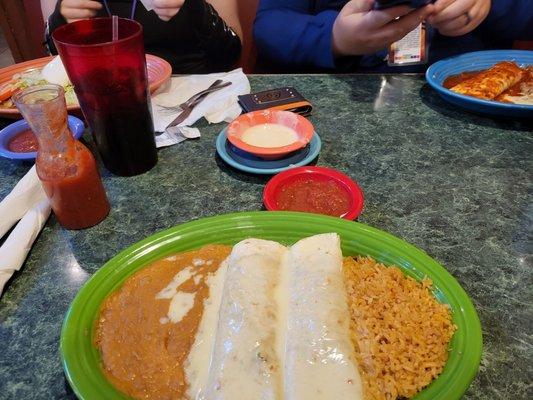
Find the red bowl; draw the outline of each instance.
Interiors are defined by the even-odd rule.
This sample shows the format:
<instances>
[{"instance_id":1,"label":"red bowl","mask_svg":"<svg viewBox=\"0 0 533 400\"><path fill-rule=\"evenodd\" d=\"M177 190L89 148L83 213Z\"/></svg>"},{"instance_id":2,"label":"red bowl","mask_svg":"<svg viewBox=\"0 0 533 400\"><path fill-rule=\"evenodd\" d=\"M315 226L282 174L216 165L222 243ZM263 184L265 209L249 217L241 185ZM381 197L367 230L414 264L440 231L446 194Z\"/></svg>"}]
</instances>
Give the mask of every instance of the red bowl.
<instances>
[{"instance_id":1,"label":"red bowl","mask_svg":"<svg viewBox=\"0 0 533 400\"><path fill-rule=\"evenodd\" d=\"M274 176L267 184L264 189L263 196L263 202L267 210L272 211L281 211L278 203L278 199L282 189L294 182L303 178L307 178L313 181L334 181L348 196L350 200L347 212L338 217L350 220L354 220L360 215L363 208L364 200L363 192L356 182L346 175L336 170L324 167L310 166L304 166L290 169L282 172Z\"/></svg>"},{"instance_id":2,"label":"red bowl","mask_svg":"<svg viewBox=\"0 0 533 400\"><path fill-rule=\"evenodd\" d=\"M314 128L310 121L300 115L293 112L267 109L243 114L229 124L227 131L227 138L232 145L244 151L264 159L270 160L279 159L308 145L312 138L314 133ZM241 140L244 131L250 127L266 123L274 123L286 126L294 130L298 136L298 140L286 146L269 148L250 145Z\"/></svg>"}]
</instances>

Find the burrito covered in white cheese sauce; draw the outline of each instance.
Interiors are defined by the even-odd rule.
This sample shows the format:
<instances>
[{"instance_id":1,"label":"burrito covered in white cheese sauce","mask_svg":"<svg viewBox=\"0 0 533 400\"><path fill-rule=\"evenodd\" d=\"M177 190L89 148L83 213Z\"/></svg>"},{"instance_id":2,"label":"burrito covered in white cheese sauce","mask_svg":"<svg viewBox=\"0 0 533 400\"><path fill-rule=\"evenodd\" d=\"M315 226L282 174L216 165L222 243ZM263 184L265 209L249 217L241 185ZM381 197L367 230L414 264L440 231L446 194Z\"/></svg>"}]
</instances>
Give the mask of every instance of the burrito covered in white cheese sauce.
<instances>
[{"instance_id":1,"label":"burrito covered in white cheese sauce","mask_svg":"<svg viewBox=\"0 0 533 400\"><path fill-rule=\"evenodd\" d=\"M226 271L220 270L210 286L212 300L207 302L202 323L186 367L190 388L188 393L191 400L318 400L326 399L345 400L362 400L362 388L349 331L349 314L342 272L342 256L339 236L335 234L323 234L301 240L289 249L275 242L258 239L247 239L235 245L225 265ZM218 323L215 320L218 307Z\"/></svg>"},{"instance_id":2,"label":"burrito covered in white cheese sauce","mask_svg":"<svg viewBox=\"0 0 533 400\"><path fill-rule=\"evenodd\" d=\"M342 256L339 236L335 234L323 234L310 237L299 241L290 249L288 265L288 303L286 319L284 378L284 391L286 400L318 400L322 399L353 400L362 399L362 386L355 359L354 349L350 339L349 326L350 320L342 272Z\"/></svg>"},{"instance_id":3,"label":"burrito covered in white cheese sauce","mask_svg":"<svg viewBox=\"0 0 533 400\"><path fill-rule=\"evenodd\" d=\"M273 400L281 398L280 375L279 360L275 350L277 307L274 291L279 279L280 268L287 249L277 242L255 239L247 239L235 245L230 256L222 297L214 349L205 392L205 399L214 400L229 400L242 399Z\"/></svg>"}]
</instances>

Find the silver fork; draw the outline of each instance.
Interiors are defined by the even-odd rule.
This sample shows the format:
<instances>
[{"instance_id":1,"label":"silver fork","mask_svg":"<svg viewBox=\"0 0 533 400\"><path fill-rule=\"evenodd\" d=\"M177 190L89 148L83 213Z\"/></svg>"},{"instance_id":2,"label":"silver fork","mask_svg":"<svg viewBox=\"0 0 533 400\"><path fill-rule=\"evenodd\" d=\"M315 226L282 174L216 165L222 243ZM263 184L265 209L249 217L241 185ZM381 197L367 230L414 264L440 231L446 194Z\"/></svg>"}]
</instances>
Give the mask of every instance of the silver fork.
<instances>
[{"instance_id":1,"label":"silver fork","mask_svg":"<svg viewBox=\"0 0 533 400\"><path fill-rule=\"evenodd\" d=\"M183 103L177 106L172 107L168 107L160 106L168 110L177 111L182 110L182 112L168 125L166 129L177 125L184 121L191 113L194 108L209 94L216 91L231 85L231 82L224 82L221 80L217 80L206 89L194 95Z\"/></svg>"},{"instance_id":2,"label":"silver fork","mask_svg":"<svg viewBox=\"0 0 533 400\"><path fill-rule=\"evenodd\" d=\"M183 110L188 107L199 97L206 94L210 93L219 89L218 85L225 84L222 80L218 79L211 84L208 88L197 93L192 96L184 102L178 105L170 106L158 105L163 109L171 111L176 111Z\"/></svg>"},{"instance_id":3,"label":"silver fork","mask_svg":"<svg viewBox=\"0 0 533 400\"><path fill-rule=\"evenodd\" d=\"M217 80L208 88L194 95L189 99L183 103L178 106L182 111L167 127L167 128L175 126L179 124L185 120L191 113L194 108L209 94L216 91L231 85L231 82L224 82L220 80Z\"/></svg>"}]
</instances>

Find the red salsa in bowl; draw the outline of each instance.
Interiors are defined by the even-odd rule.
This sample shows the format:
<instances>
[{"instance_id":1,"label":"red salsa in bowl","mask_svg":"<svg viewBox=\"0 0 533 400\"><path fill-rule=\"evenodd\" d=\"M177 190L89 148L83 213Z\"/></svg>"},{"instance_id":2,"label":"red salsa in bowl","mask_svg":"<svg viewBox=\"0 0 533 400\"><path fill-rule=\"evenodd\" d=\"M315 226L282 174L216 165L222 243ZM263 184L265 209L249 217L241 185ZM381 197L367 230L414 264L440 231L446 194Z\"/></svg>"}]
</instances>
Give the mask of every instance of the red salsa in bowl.
<instances>
[{"instance_id":1,"label":"red salsa in bowl","mask_svg":"<svg viewBox=\"0 0 533 400\"><path fill-rule=\"evenodd\" d=\"M276 211L296 211L321 214L349 219L356 219L361 212L363 205L363 194L358 185L346 175L332 169L321 167L300 167L285 171L277 175L269 181L264 190L264 203L267 210Z\"/></svg>"},{"instance_id":2,"label":"red salsa in bowl","mask_svg":"<svg viewBox=\"0 0 533 400\"><path fill-rule=\"evenodd\" d=\"M32 160L36 158L37 152L39 147L37 138L31 130L26 120L22 119L12 123L0 130L0 157L3 157L14 160ZM83 134L85 127L84 122L78 118L73 116L68 116L68 127L72 135L75 139L79 139Z\"/></svg>"},{"instance_id":3,"label":"red salsa in bowl","mask_svg":"<svg viewBox=\"0 0 533 400\"><path fill-rule=\"evenodd\" d=\"M38 143L34 133L33 133L31 129L25 129L11 138L7 145L7 149L12 152L19 153L36 152L38 149Z\"/></svg>"},{"instance_id":4,"label":"red salsa in bowl","mask_svg":"<svg viewBox=\"0 0 533 400\"><path fill-rule=\"evenodd\" d=\"M276 203L280 211L297 211L322 214L333 216L345 216L349 211L351 200L349 193L343 186L332 179L319 179L307 177L300 177L288 183L279 190Z\"/></svg>"}]
</instances>

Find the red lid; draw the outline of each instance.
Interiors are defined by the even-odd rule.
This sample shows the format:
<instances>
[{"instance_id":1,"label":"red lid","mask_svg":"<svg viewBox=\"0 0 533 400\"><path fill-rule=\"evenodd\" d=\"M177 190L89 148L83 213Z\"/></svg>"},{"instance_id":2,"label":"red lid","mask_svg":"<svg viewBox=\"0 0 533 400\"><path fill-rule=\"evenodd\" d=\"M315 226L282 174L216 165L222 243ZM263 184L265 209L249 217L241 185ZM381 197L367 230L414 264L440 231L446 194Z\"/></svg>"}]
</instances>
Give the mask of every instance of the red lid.
<instances>
[{"instance_id":1,"label":"red lid","mask_svg":"<svg viewBox=\"0 0 533 400\"><path fill-rule=\"evenodd\" d=\"M342 191L343 189L349 198L349 202L347 211L339 216L345 219L352 220L356 219L360 214L363 208L364 200L363 192L356 182L346 175L336 170L324 167L310 166L304 166L290 169L282 172L274 176L267 184L264 189L263 196L263 201L267 210L272 211L281 211L278 201L283 189L287 189L292 184L305 178L308 184L308 180L320 182L329 181L334 181Z\"/></svg>"}]
</instances>

